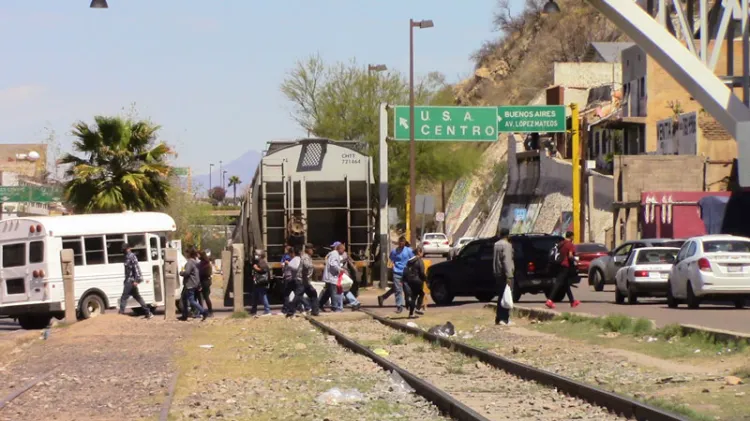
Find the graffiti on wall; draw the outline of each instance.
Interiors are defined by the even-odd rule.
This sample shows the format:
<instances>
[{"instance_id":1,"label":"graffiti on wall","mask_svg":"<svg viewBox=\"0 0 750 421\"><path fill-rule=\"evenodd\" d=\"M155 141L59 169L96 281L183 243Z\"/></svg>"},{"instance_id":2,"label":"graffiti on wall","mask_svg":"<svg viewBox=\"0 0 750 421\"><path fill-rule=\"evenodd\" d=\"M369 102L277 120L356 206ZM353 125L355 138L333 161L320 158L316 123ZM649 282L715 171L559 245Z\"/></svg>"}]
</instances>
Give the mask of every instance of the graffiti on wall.
<instances>
[{"instance_id":1,"label":"graffiti on wall","mask_svg":"<svg viewBox=\"0 0 750 421\"><path fill-rule=\"evenodd\" d=\"M554 231L553 229L552 235L558 235L563 236L568 231L572 231L573 220L573 216L572 212L568 211L563 211L555 226Z\"/></svg>"},{"instance_id":2,"label":"graffiti on wall","mask_svg":"<svg viewBox=\"0 0 750 421\"><path fill-rule=\"evenodd\" d=\"M471 181L469 176L458 181L453 190L448 201L446 212L446 219L445 223L446 233L450 234L460 223L460 217L467 198L470 191Z\"/></svg>"}]
</instances>

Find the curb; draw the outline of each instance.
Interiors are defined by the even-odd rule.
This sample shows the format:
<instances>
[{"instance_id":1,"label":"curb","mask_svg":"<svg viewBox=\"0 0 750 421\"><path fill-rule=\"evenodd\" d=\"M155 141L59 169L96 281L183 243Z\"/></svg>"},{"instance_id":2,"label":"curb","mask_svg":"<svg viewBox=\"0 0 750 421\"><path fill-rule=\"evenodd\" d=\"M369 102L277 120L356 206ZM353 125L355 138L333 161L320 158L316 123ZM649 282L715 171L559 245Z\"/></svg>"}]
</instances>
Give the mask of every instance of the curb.
<instances>
[{"instance_id":1,"label":"curb","mask_svg":"<svg viewBox=\"0 0 750 421\"><path fill-rule=\"evenodd\" d=\"M750 345L750 334L739 332L711 328L689 324L679 324L683 335L695 333L702 333L707 335L712 338L716 342L744 342ZM514 305L512 312L514 316L532 319L542 321L549 321L565 312L559 312L546 309L534 308ZM591 318L604 317L588 313L582 313L576 312L571 314L575 314L582 317ZM484 307L496 308L497 304L493 303L489 303ZM650 321L655 325L654 321Z\"/></svg>"}]
</instances>

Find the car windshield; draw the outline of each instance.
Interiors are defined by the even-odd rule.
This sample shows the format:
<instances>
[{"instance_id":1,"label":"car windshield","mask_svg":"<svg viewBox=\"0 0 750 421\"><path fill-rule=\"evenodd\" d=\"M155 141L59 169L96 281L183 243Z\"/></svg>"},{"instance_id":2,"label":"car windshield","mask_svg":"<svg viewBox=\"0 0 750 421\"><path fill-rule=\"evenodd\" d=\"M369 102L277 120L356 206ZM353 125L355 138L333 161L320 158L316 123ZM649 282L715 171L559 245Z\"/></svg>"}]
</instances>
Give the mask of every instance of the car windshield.
<instances>
[{"instance_id":1,"label":"car windshield","mask_svg":"<svg viewBox=\"0 0 750 421\"><path fill-rule=\"evenodd\" d=\"M660 242L662 243L655 244L655 246L662 247L668 247L681 248L682 246L685 242L684 240L671 240L673 241Z\"/></svg>"},{"instance_id":2,"label":"car windshield","mask_svg":"<svg viewBox=\"0 0 750 421\"><path fill-rule=\"evenodd\" d=\"M585 244L580 244L576 246L576 251L579 253L592 253L603 252L605 253L609 251L605 246L601 244L589 243L583 243Z\"/></svg>"},{"instance_id":3,"label":"car windshield","mask_svg":"<svg viewBox=\"0 0 750 421\"><path fill-rule=\"evenodd\" d=\"M426 234L424 238L426 240L444 240L448 238L443 234Z\"/></svg>"},{"instance_id":4,"label":"car windshield","mask_svg":"<svg viewBox=\"0 0 750 421\"><path fill-rule=\"evenodd\" d=\"M667 250L645 250L640 250L637 259L636 264L673 264L679 249Z\"/></svg>"},{"instance_id":5,"label":"car windshield","mask_svg":"<svg viewBox=\"0 0 750 421\"><path fill-rule=\"evenodd\" d=\"M463 238L459 240L458 245L464 245L472 241L474 239L468 238Z\"/></svg>"},{"instance_id":6,"label":"car windshield","mask_svg":"<svg viewBox=\"0 0 750 421\"><path fill-rule=\"evenodd\" d=\"M750 241L736 240L714 240L712 241L707 241L703 242L703 248L705 253L714 253L718 252L731 253L750 253Z\"/></svg>"}]
</instances>

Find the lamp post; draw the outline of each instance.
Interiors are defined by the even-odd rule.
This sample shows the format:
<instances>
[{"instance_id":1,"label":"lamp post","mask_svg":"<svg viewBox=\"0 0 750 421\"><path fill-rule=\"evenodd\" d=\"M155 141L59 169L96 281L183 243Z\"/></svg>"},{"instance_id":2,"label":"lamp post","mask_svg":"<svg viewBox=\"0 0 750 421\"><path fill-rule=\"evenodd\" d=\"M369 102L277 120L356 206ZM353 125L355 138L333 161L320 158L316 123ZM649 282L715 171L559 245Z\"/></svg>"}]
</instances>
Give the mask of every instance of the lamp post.
<instances>
[{"instance_id":1,"label":"lamp post","mask_svg":"<svg viewBox=\"0 0 750 421\"><path fill-rule=\"evenodd\" d=\"M227 170L223 170L222 172L221 179L222 189L225 189L225 177L228 172Z\"/></svg>"},{"instance_id":2,"label":"lamp post","mask_svg":"<svg viewBox=\"0 0 750 421\"><path fill-rule=\"evenodd\" d=\"M415 21L411 18L409 23L410 41L410 60L409 79L410 101L409 140L410 138L409 167L410 178L409 181L409 240L416 246L416 230L415 228L416 216L416 148L414 127L415 115L414 68L414 28L424 29L433 27L434 24L432 20Z\"/></svg>"},{"instance_id":3,"label":"lamp post","mask_svg":"<svg viewBox=\"0 0 750 421\"><path fill-rule=\"evenodd\" d=\"M209 166L209 189L208 187L209 196L210 198L210 192L212 188L212 170L214 166L214 164L210 163Z\"/></svg>"},{"instance_id":4,"label":"lamp post","mask_svg":"<svg viewBox=\"0 0 750 421\"><path fill-rule=\"evenodd\" d=\"M106 0L92 0L90 4L90 8L100 9L104 9L108 8L108 5Z\"/></svg>"}]
</instances>

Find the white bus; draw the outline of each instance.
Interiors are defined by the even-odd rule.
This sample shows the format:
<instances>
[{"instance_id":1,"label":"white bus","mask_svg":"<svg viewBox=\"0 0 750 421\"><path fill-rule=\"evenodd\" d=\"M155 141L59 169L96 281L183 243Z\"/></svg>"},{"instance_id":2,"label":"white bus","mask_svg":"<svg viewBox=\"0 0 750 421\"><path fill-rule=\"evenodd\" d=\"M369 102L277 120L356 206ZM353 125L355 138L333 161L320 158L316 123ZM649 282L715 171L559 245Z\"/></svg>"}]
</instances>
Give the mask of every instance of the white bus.
<instances>
[{"instance_id":1,"label":"white bus","mask_svg":"<svg viewBox=\"0 0 750 421\"><path fill-rule=\"evenodd\" d=\"M118 308L123 288L124 274L122 244L128 242L139 261L144 280L138 288L146 303L153 307L163 305L165 301L163 267L164 248L169 247L166 236L177 229L174 220L166 214L151 212L125 212L116 214L103 214L14 218L0 221L0 315L15 317L24 329L39 329L47 326L52 317L63 318L65 308L60 251L68 248L74 250L75 278L75 293L78 316L85 319L102 313L107 309ZM131 297L127 304L128 308L138 307Z\"/></svg>"}]
</instances>

